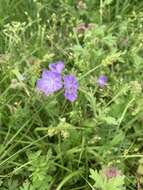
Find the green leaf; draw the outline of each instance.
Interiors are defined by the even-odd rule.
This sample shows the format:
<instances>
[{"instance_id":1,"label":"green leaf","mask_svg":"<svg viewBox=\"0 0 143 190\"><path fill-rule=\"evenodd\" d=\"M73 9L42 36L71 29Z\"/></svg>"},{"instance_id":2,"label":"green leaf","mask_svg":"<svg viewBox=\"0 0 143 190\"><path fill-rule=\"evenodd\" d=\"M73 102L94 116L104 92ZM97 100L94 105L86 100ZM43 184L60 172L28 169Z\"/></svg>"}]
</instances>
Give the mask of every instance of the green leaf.
<instances>
[{"instance_id":1,"label":"green leaf","mask_svg":"<svg viewBox=\"0 0 143 190\"><path fill-rule=\"evenodd\" d=\"M137 172L138 174L143 175L143 164L140 164L138 167Z\"/></svg>"},{"instance_id":2,"label":"green leaf","mask_svg":"<svg viewBox=\"0 0 143 190\"><path fill-rule=\"evenodd\" d=\"M90 169L90 174L92 175L88 176L93 179L95 183L94 186L98 188L104 188L105 183L104 185L105 182L103 176L98 173L97 170Z\"/></svg>"},{"instance_id":3,"label":"green leaf","mask_svg":"<svg viewBox=\"0 0 143 190\"><path fill-rule=\"evenodd\" d=\"M109 117L105 117L104 120L108 123L106 124L113 125L117 125L118 123L116 119L114 117L108 116Z\"/></svg>"},{"instance_id":4,"label":"green leaf","mask_svg":"<svg viewBox=\"0 0 143 190\"><path fill-rule=\"evenodd\" d=\"M110 143L113 147L114 146L118 144L124 140L125 134L124 136L123 132L121 132L115 136Z\"/></svg>"},{"instance_id":5,"label":"green leaf","mask_svg":"<svg viewBox=\"0 0 143 190\"><path fill-rule=\"evenodd\" d=\"M109 5L114 1L112 0L105 0L105 4L108 5Z\"/></svg>"},{"instance_id":6,"label":"green leaf","mask_svg":"<svg viewBox=\"0 0 143 190\"><path fill-rule=\"evenodd\" d=\"M117 190L121 190L124 184L124 176L119 176L117 177L116 177L109 179L107 185L106 183L106 188L104 189Z\"/></svg>"}]
</instances>

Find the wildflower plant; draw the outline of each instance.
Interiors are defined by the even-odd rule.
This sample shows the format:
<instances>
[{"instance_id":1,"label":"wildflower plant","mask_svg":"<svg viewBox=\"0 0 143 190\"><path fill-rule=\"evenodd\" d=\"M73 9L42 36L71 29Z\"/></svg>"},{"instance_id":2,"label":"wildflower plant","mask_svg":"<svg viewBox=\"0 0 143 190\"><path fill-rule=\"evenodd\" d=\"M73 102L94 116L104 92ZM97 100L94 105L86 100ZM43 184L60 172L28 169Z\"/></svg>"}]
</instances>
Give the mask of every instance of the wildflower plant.
<instances>
[{"instance_id":1,"label":"wildflower plant","mask_svg":"<svg viewBox=\"0 0 143 190\"><path fill-rule=\"evenodd\" d=\"M98 174L97 170L95 170L91 169L90 172L90 179L91 177L94 181L95 182L93 186L95 187L93 188L98 188L102 190L108 190L106 189L115 190L125 190L124 185L124 176L121 174L119 172L116 168L111 168L112 167L108 168L104 169L106 170L100 171Z\"/></svg>"},{"instance_id":2,"label":"wildflower plant","mask_svg":"<svg viewBox=\"0 0 143 190\"><path fill-rule=\"evenodd\" d=\"M36 86L38 90L42 92L47 96L54 93L55 92L61 89L62 89L63 85L62 76L62 72L64 68L64 63L61 61L57 61L59 62L49 64L49 70L43 70L41 78L38 80L37 81ZM65 75L64 78L64 90L65 90L64 94L65 98L71 102L74 102L77 98L78 83L76 78L72 75Z\"/></svg>"}]
</instances>

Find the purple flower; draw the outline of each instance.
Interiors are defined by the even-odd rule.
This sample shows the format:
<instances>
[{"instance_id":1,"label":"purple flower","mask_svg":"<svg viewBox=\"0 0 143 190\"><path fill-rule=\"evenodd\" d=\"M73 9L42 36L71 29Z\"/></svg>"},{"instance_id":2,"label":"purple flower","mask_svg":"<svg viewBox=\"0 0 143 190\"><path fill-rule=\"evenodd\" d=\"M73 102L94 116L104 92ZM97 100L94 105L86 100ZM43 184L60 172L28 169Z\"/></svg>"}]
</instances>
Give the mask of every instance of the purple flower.
<instances>
[{"instance_id":1,"label":"purple flower","mask_svg":"<svg viewBox=\"0 0 143 190\"><path fill-rule=\"evenodd\" d=\"M61 74L63 69L64 69L64 63L61 61L57 61L59 62L49 64L49 67L50 71L55 72Z\"/></svg>"},{"instance_id":2,"label":"purple flower","mask_svg":"<svg viewBox=\"0 0 143 190\"><path fill-rule=\"evenodd\" d=\"M72 102L74 102L77 98L77 94L78 84L77 80L74 76L70 75L65 75L64 78L64 84L65 92L64 94L65 98Z\"/></svg>"},{"instance_id":3,"label":"purple flower","mask_svg":"<svg viewBox=\"0 0 143 190\"><path fill-rule=\"evenodd\" d=\"M76 30L77 33L84 32L87 28L86 24L84 23L79 23L81 24L77 25Z\"/></svg>"},{"instance_id":4,"label":"purple flower","mask_svg":"<svg viewBox=\"0 0 143 190\"><path fill-rule=\"evenodd\" d=\"M52 94L53 93L57 91L62 88L62 78L60 74L58 73L53 72L46 70L45 69L42 73L42 79L41 77L38 81L37 79L37 83L36 86L38 90L42 92L46 95Z\"/></svg>"},{"instance_id":5,"label":"purple flower","mask_svg":"<svg viewBox=\"0 0 143 190\"><path fill-rule=\"evenodd\" d=\"M97 81L98 85L102 88L106 85L107 85L107 77L105 75L101 75L98 79Z\"/></svg>"},{"instance_id":6,"label":"purple flower","mask_svg":"<svg viewBox=\"0 0 143 190\"><path fill-rule=\"evenodd\" d=\"M108 179L116 177L120 175L121 175L121 173L117 168L113 167L106 167L108 168L104 168L103 172L104 174L107 178Z\"/></svg>"},{"instance_id":7,"label":"purple flower","mask_svg":"<svg viewBox=\"0 0 143 190\"><path fill-rule=\"evenodd\" d=\"M95 24L91 23L89 24L83 23L81 23L77 25L76 30L77 33L82 33L95 27Z\"/></svg>"}]
</instances>

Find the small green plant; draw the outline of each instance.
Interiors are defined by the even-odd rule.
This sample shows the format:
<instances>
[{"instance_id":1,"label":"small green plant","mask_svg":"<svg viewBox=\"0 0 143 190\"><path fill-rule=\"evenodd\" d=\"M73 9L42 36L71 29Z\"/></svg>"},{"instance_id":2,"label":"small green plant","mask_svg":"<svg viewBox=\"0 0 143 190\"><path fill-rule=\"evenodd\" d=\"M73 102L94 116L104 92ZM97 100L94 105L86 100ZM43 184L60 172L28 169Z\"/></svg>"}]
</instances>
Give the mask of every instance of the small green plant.
<instances>
[{"instance_id":1,"label":"small green plant","mask_svg":"<svg viewBox=\"0 0 143 190\"><path fill-rule=\"evenodd\" d=\"M37 151L36 153L28 153L28 158L30 163L28 169L29 170L31 174L30 175L30 180L32 183L34 189L37 190L49 190L50 184L52 181L52 172L54 169L53 164L51 158L51 151L48 152L47 155L41 155L41 151Z\"/></svg>"},{"instance_id":2,"label":"small green plant","mask_svg":"<svg viewBox=\"0 0 143 190\"><path fill-rule=\"evenodd\" d=\"M113 171L113 167L112 170L110 167L110 170L105 172L104 170L98 172L97 170L90 169L90 179L91 177L94 181L93 188L94 186L95 190L97 189L104 190L125 190L124 185L125 184L124 181L124 176L122 175L120 175L116 173L118 171Z\"/></svg>"}]
</instances>

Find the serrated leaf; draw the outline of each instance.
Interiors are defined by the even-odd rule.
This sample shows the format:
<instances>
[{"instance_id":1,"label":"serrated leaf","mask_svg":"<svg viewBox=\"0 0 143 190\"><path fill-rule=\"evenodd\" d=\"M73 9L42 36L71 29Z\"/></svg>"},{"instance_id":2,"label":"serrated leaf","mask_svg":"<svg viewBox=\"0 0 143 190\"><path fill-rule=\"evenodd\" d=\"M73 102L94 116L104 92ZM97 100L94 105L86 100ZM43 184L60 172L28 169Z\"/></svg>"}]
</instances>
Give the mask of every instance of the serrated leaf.
<instances>
[{"instance_id":1,"label":"serrated leaf","mask_svg":"<svg viewBox=\"0 0 143 190\"><path fill-rule=\"evenodd\" d=\"M94 186L98 188L103 188L104 186L104 180L103 176L99 174L96 170L90 169L90 171L91 175L89 177L93 179L95 183Z\"/></svg>"}]
</instances>

